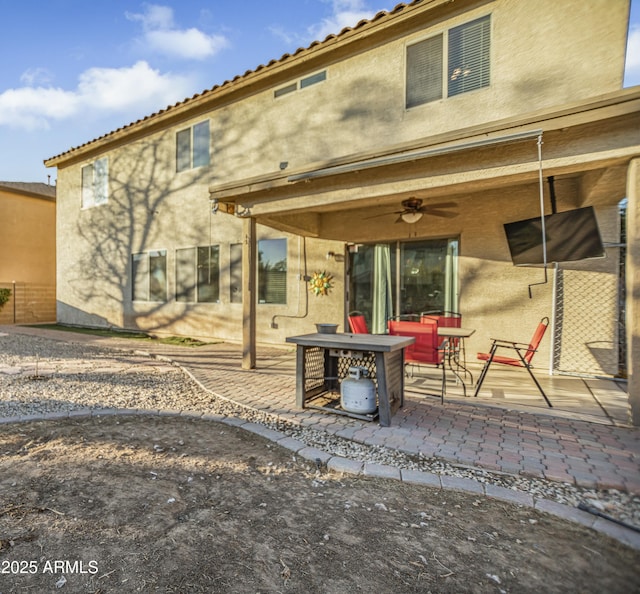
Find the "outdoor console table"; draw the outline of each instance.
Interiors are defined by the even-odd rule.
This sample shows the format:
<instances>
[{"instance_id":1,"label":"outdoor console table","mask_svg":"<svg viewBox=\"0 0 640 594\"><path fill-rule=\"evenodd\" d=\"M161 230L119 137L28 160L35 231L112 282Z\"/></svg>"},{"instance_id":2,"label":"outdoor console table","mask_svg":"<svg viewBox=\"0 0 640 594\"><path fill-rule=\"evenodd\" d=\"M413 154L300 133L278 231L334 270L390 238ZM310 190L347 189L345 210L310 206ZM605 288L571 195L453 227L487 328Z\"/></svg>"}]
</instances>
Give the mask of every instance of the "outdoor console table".
<instances>
[{"instance_id":1,"label":"outdoor console table","mask_svg":"<svg viewBox=\"0 0 640 594\"><path fill-rule=\"evenodd\" d=\"M379 417L380 426L389 426L393 414L403 405L404 391L404 348L414 342L413 337L347 333L329 334L315 333L306 335L287 337L286 342L297 344L296 365L296 405L301 408L307 407L367 420L374 420ZM340 407L340 381L348 376L349 367L356 366L366 367L377 388L378 411L369 415L357 414L346 411Z\"/></svg>"}]
</instances>

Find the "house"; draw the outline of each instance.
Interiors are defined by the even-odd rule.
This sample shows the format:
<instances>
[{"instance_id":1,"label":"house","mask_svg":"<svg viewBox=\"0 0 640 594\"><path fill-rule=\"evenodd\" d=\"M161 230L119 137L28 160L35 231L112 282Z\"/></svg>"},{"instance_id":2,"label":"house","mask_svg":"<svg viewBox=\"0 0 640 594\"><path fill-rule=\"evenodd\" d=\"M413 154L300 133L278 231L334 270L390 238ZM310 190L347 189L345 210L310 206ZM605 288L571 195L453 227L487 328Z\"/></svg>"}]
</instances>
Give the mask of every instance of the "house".
<instances>
[{"instance_id":1,"label":"house","mask_svg":"<svg viewBox=\"0 0 640 594\"><path fill-rule=\"evenodd\" d=\"M384 331L387 317L436 310L457 310L476 332L466 345L469 352L486 349L491 335L527 341L542 316L552 319L550 339L544 341L536 360L548 371L628 377L630 395L640 394L640 289L637 198L640 187L640 88L622 89L629 1L611 1L419 0L395 8L124 127L45 161L58 173L58 257L58 320L62 323L119 327L243 341L245 367L254 366L256 343L282 344L287 336L314 331L314 322L345 323L349 310L363 311L373 331ZM532 266L514 266L514 256L524 240L508 243L505 225L572 211L595 215L596 226L588 233L575 221L563 237L583 229L577 243L596 247L583 257L555 262L552 247L529 235L523 243L538 245ZM630 396L635 421L640 423L640 396ZM322 291L309 291L320 276L328 281Z\"/></svg>"},{"instance_id":2,"label":"house","mask_svg":"<svg viewBox=\"0 0 640 594\"><path fill-rule=\"evenodd\" d=\"M0 181L0 237L2 241L2 255L0 259L0 288L11 292L9 299L0 309L0 324L46 322L56 321L56 187L49 184Z\"/></svg>"}]
</instances>

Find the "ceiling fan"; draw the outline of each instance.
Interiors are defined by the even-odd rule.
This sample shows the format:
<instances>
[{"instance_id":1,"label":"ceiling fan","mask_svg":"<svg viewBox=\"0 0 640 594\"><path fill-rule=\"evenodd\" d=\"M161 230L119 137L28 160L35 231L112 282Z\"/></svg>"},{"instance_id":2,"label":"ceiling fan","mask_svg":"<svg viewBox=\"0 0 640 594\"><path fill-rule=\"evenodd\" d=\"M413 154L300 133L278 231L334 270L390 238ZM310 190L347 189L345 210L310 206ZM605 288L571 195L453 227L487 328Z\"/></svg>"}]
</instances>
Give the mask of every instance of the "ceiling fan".
<instances>
[{"instance_id":1,"label":"ceiling fan","mask_svg":"<svg viewBox=\"0 0 640 594\"><path fill-rule=\"evenodd\" d=\"M395 222L405 222L411 224L418 222L424 214L430 215L438 217L451 218L458 216L458 213L446 210L457 206L457 202L445 202L432 204L423 206L422 199L412 197L401 202L402 210L375 216L385 216L391 214L398 214L399 216ZM369 218L376 218L374 217L366 217Z\"/></svg>"}]
</instances>

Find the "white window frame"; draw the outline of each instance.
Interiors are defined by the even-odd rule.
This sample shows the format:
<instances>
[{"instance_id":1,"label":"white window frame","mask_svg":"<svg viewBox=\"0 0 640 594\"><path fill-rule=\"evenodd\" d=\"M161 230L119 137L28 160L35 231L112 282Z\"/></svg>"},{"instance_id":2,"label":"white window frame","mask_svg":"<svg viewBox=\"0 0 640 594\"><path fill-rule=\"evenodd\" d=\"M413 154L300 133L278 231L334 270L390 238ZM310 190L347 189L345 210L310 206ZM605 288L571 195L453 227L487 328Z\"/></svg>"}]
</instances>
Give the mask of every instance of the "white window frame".
<instances>
[{"instance_id":1,"label":"white window frame","mask_svg":"<svg viewBox=\"0 0 640 594\"><path fill-rule=\"evenodd\" d=\"M109 190L109 166L108 157L104 157L82 167L81 172L81 208L86 209L105 204L108 202Z\"/></svg>"},{"instance_id":2,"label":"white window frame","mask_svg":"<svg viewBox=\"0 0 640 594\"><path fill-rule=\"evenodd\" d=\"M326 81L328 77L328 69L323 69L303 77L276 89L273 92L273 98L277 100L287 96L298 91L302 91L318 84Z\"/></svg>"},{"instance_id":3,"label":"white window frame","mask_svg":"<svg viewBox=\"0 0 640 594\"><path fill-rule=\"evenodd\" d=\"M201 167L209 166L211 161L211 135L210 120L206 119L176 132L176 172L179 173ZM198 154L198 147L204 148L204 145L200 146L197 142L198 138L196 130L206 125L206 136L207 140L206 147L206 159L196 162ZM188 152L188 163L187 165L185 155L181 155L180 136L184 139L186 134L188 134L188 146L186 149Z\"/></svg>"},{"instance_id":4,"label":"white window frame","mask_svg":"<svg viewBox=\"0 0 640 594\"><path fill-rule=\"evenodd\" d=\"M493 32L492 27L491 15L489 14L435 33L427 37L407 43L405 47L405 109L409 109L448 98L452 98L457 96L490 87L491 81L491 66L492 62L491 49ZM456 89L452 83L454 77L465 76L474 72L457 67L453 70L454 65L451 64L451 43L450 38L451 32L466 27L470 28L482 21L486 21L488 28L489 42L487 50L483 50L482 45L478 49L479 53L488 52L486 67L480 77L480 84L472 85L469 89L461 88ZM440 66L442 79L439 97L434 93L432 97L421 100L414 100L410 103L409 98L410 88L408 58L409 48L437 39L439 36L442 42L441 53L441 62Z\"/></svg>"},{"instance_id":5,"label":"white window frame","mask_svg":"<svg viewBox=\"0 0 640 594\"><path fill-rule=\"evenodd\" d=\"M157 249L133 253L131 257L131 297L133 302L139 302L166 303L168 300L168 251L165 249ZM152 278L151 259L157 257L164 257L165 262L163 271L164 277L162 284L157 286L162 290L163 296L161 299L153 298L153 291L151 285ZM142 267L142 272L146 278L139 280L144 280L144 291L139 291L145 295L136 294L136 268L135 264L136 258Z\"/></svg>"},{"instance_id":6,"label":"white window frame","mask_svg":"<svg viewBox=\"0 0 640 594\"><path fill-rule=\"evenodd\" d=\"M220 303L220 245L215 244L190 247L176 249L175 267L176 301L180 303ZM212 283L218 292L214 299L206 299L206 286ZM206 265L206 273L211 275L209 282L201 282L201 275ZM209 268L210 262L204 263L204 259L213 259L217 265ZM189 286L184 285L185 276L189 277L188 282ZM208 258L202 256L205 250L209 252ZM186 254L190 254L190 258L184 258Z\"/></svg>"}]
</instances>

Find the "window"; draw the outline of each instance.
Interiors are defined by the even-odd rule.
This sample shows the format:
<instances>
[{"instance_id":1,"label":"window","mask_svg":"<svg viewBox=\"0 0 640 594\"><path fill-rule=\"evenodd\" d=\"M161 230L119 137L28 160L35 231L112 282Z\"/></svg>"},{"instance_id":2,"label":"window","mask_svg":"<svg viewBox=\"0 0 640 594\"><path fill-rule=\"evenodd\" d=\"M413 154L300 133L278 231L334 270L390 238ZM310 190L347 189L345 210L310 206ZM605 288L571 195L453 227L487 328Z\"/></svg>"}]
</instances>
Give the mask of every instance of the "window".
<instances>
[{"instance_id":1,"label":"window","mask_svg":"<svg viewBox=\"0 0 640 594\"><path fill-rule=\"evenodd\" d=\"M179 172L198 167L209 165L210 161L210 140L209 121L207 120L186 129L177 132L176 139L176 170Z\"/></svg>"},{"instance_id":2,"label":"window","mask_svg":"<svg viewBox=\"0 0 640 594\"><path fill-rule=\"evenodd\" d=\"M108 201L108 159L105 157L83 167L81 172L82 178L82 199L81 197L82 208L88 208L99 205L104 204Z\"/></svg>"},{"instance_id":3,"label":"window","mask_svg":"<svg viewBox=\"0 0 640 594\"><path fill-rule=\"evenodd\" d=\"M133 279L132 288L132 297L134 301L141 301L164 302L167 300L167 254L166 250L154 250L147 252L133 254L132 259L132 275Z\"/></svg>"},{"instance_id":4,"label":"window","mask_svg":"<svg viewBox=\"0 0 640 594\"><path fill-rule=\"evenodd\" d=\"M201 302L212 303L219 302L219 246L203 246L176 250L176 301L181 302Z\"/></svg>"},{"instance_id":5,"label":"window","mask_svg":"<svg viewBox=\"0 0 640 594\"><path fill-rule=\"evenodd\" d=\"M281 88L274 91L274 97L277 98L295 91L297 90L297 82L291 84Z\"/></svg>"},{"instance_id":6,"label":"window","mask_svg":"<svg viewBox=\"0 0 640 594\"><path fill-rule=\"evenodd\" d=\"M441 34L411 45L407 47L406 82L406 108L442 99L445 89L448 97L489 86L490 82L490 15L451 29L445 34ZM444 50L447 46L447 66L445 71L444 64ZM446 71L446 80L442 79Z\"/></svg>"},{"instance_id":7,"label":"window","mask_svg":"<svg viewBox=\"0 0 640 594\"><path fill-rule=\"evenodd\" d=\"M397 315L420 314L424 312L437 310L458 311L458 290L457 271L458 239L440 239L432 240L399 242L357 246L358 250L350 253L349 266L349 311L359 311L363 313L369 327L373 333L385 333L388 318Z\"/></svg>"},{"instance_id":8,"label":"window","mask_svg":"<svg viewBox=\"0 0 640 594\"><path fill-rule=\"evenodd\" d=\"M287 239L269 239L258 241L258 303L286 304L286 298L287 288L286 284L287 268Z\"/></svg>"},{"instance_id":9,"label":"window","mask_svg":"<svg viewBox=\"0 0 640 594\"><path fill-rule=\"evenodd\" d=\"M442 77L443 49L443 35L438 36L407 47L407 108L443 98L442 97L443 82Z\"/></svg>"},{"instance_id":10,"label":"window","mask_svg":"<svg viewBox=\"0 0 640 594\"><path fill-rule=\"evenodd\" d=\"M456 27L449 31L448 54L448 97L489 86L490 81L490 18L487 16L467 24Z\"/></svg>"},{"instance_id":11,"label":"window","mask_svg":"<svg viewBox=\"0 0 640 594\"><path fill-rule=\"evenodd\" d=\"M326 80L327 76L327 71L323 70L307 77L300 79L299 83L296 81L274 91L274 98L278 98L296 91L299 89L303 89Z\"/></svg>"},{"instance_id":12,"label":"window","mask_svg":"<svg viewBox=\"0 0 640 594\"><path fill-rule=\"evenodd\" d=\"M300 84L300 88L302 89L318 83L326 80L326 71L322 71L315 74L302 79L301 78Z\"/></svg>"}]
</instances>

